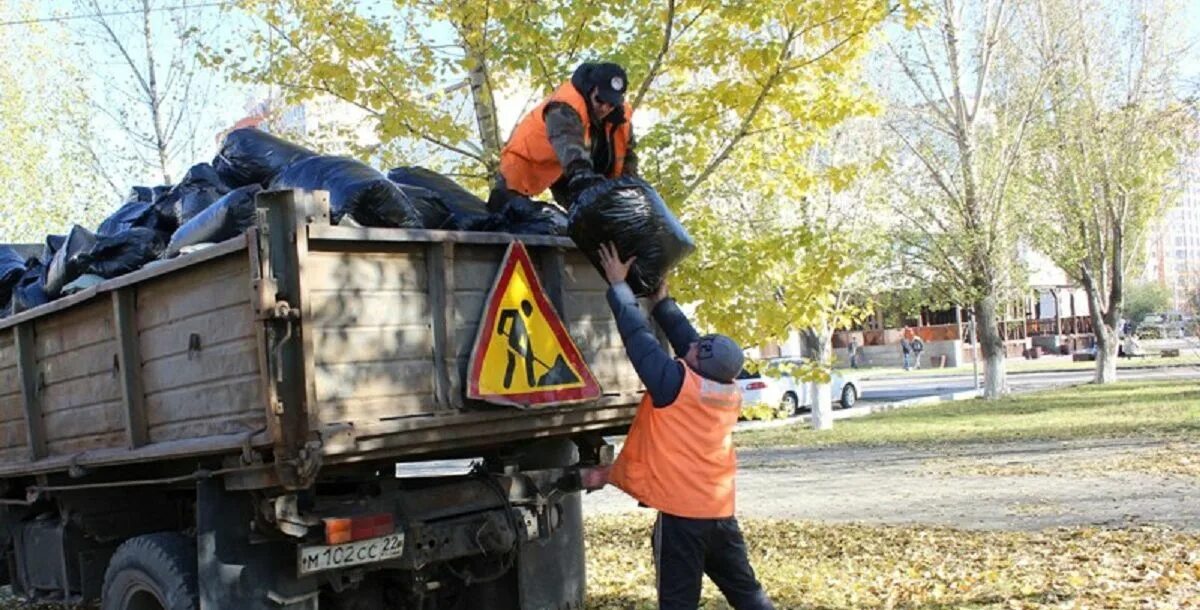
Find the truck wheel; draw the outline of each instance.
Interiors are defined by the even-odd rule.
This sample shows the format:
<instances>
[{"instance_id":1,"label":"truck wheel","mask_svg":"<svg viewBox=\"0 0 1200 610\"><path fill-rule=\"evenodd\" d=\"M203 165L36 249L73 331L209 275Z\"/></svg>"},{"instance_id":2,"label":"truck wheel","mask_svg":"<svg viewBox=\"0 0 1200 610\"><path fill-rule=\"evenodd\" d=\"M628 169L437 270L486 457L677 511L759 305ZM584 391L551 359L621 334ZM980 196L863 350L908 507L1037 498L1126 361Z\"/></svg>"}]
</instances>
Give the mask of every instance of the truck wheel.
<instances>
[{"instance_id":1,"label":"truck wheel","mask_svg":"<svg viewBox=\"0 0 1200 610\"><path fill-rule=\"evenodd\" d=\"M138 536L123 543L114 554L106 571L102 594L102 610L198 610L196 550L192 541L179 533L166 532Z\"/></svg>"}]
</instances>

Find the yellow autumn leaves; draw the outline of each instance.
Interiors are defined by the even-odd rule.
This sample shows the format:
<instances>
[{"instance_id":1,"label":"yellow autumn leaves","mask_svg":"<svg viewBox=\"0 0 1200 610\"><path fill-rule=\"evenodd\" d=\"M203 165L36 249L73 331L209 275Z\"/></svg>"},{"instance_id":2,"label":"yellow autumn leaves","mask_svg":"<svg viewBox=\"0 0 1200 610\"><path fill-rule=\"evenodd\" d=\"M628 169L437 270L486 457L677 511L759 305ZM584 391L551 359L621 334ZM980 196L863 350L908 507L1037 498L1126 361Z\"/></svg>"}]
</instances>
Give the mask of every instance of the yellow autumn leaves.
<instances>
[{"instance_id":1,"label":"yellow autumn leaves","mask_svg":"<svg viewBox=\"0 0 1200 610\"><path fill-rule=\"evenodd\" d=\"M741 521L756 572L778 609L850 610L859 608L910 609L1045 609L1058 608L1165 609L1200 608L1200 535L1155 527L1110 530L1091 528L1060 529L1041 532L985 532L909 526L842 525L772 521ZM655 609L654 578L649 539L652 516L644 514L592 519L587 523L589 609ZM707 610L728 608L715 587L706 582L702 607Z\"/></svg>"}]
</instances>

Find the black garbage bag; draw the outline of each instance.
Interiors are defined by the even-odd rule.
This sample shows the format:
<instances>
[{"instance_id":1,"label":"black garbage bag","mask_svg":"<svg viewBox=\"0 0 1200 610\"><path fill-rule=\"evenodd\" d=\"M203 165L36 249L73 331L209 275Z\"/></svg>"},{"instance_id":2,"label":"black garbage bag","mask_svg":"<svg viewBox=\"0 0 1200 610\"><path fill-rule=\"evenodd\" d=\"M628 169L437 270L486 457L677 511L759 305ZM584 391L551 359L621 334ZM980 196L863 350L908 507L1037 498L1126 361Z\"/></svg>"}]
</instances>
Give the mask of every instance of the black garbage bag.
<instances>
[{"instance_id":1,"label":"black garbage bag","mask_svg":"<svg viewBox=\"0 0 1200 610\"><path fill-rule=\"evenodd\" d=\"M288 165L300 159L317 156L318 153L255 128L242 128L230 132L223 141L220 151L214 159L212 164L223 182L232 188L256 184L266 186Z\"/></svg>"},{"instance_id":2,"label":"black garbage bag","mask_svg":"<svg viewBox=\"0 0 1200 610\"><path fill-rule=\"evenodd\" d=\"M85 273L107 278L113 278L138 270L144 265L161 257L166 245L166 237L163 233L147 228L135 227L115 235L100 237L90 251L77 257L77 263Z\"/></svg>"},{"instance_id":3,"label":"black garbage bag","mask_svg":"<svg viewBox=\"0 0 1200 610\"><path fill-rule=\"evenodd\" d=\"M636 295L645 296L653 293L673 267L695 249L694 242L654 189L640 178L622 177L599 184L583 192L573 205L570 215L570 236L596 268L600 270L598 251L602 243L614 242L622 259L637 255L637 260L631 268L628 283Z\"/></svg>"},{"instance_id":4,"label":"black garbage bag","mask_svg":"<svg viewBox=\"0 0 1200 610\"><path fill-rule=\"evenodd\" d=\"M222 181L214 168L205 162L193 166L179 183L172 187L167 194L155 200L154 206L162 217L168 219L169 229L173 230L201 212L215 202L229 190Z\"/></svg>"},{"instance_id":5,"label":"black garbage bag","mask_svg":"<svg viewBox=\"0 0 1200 610\"><path fill-rule=\"evenodd\" d=\"M262 189L259 185L253 184L232 190L208 208L177 229L171 237L165 253L169 257L177 255L183 247L208 242L219 242L238 236L255 223L255 195Z\"/></svg>"},{"instance_id":6,"label":"black garbage bag","mask_svg":"<svg viewBox=\"0 0 1200 610\"><path fill-rule=\"evenodd\" d=\"M44 283L46 268L38 258L32 258L27 261L24 274L12 292L11 307L12 313L18 313L49 302L50 298L46 294L44 290Z\"/></svg>"},{"instance_id":7,"label":"black garbage bag","mask_svg":"<svg viewBox=\"0 0 1200 610\"><path fill-rule=\"evenodd\" d=\"M471 210L479 212L486 212L486 203L450 178L427 168L416 166L407 166L391 169L386 176L393 182L427 189L434 192L448 203L457 208Z\"/></svg>"},{"instance_id":8,"label":"black garbage bag","mask_svg":"<svg viewBox=\"0 0 1200 610\"><path fill-rule=\"evenodd\" d=\"M424 226L431 229L460 230L473 223L479 222L489 213L485 202L471 193L451 179L434 171L421 167L397 167L388 172L388 179L397 184L413 203L421 215Z\"/></svg>"},{"instance_id":9,"label":"black garbage bag","mask_svg":"<svg viewBox=\"0 0 1200 610\"><path fill-rule=\"evenodd\" d=\"M426 188L398 183L397 186L413 205L421 219L422 226L427 229L446 230L467 230L471 227L487 220L489 216L488 212L458 208L437 193Z\"/></svg>"},{"instance_id":10,"label":"black garbage bag","mask_svg":"<svg viewBox=\"0 0 1200 610\"><path fill-rule=\"evenodd\" d=\"M271 189L289 189L324 190L329 192L332 221L336 224L345 215L350 215L360 224L370 227L422 228L421 217L403 192L378 171L354 159L332 156L317 156L299 160L285 168L271 183Z\"/></svg>"},{"instance_id":11,"label":"black garbage bag","mask_svg":"<svg viewBox=\"0 0 1200 610\"><path fill-rule=\"evenodd\" d=\"M49 262L66 241L66 235L52 235L47 235L40 260L43 265L48 265Z\"/></svg>"},{"instance_id":12,"label":"black garbage bag","mask_svg":"<svg viewBox=\"0 0 1200 610\"><path fill-rule=\"evenodd\" d=\"M96 235L82 226L75 225L68 233L62 243L48 263L45 275L45 294L52 298L57 298L60 294L63 287L83 273L83 269L78 266L74 260L78 254L90 251L96 243L97 239Z\"/></svg>"},{"instance_id":13,"label":"black garbage bag","mask_svg":"<svg viewBox=\"0 0 1200 610\"><path fill-rule=\"evenodd\" d=\"M148 262L158 259L162 254L165 247L163 234L148 228L135 227L114 235L99 237L90 249L76 254L71 261L71 268L83 274L91 274L106 278L113 278L135 271Z\"/></svg>"},{"instance_id":14,"label":"black garbage bag","mask_svg":"<svg viewBox=\"0 0 1200 610\"><path fill-rule=\"evenodd\" d=\"M97 229L97 235L114 235L126 230L137 227L152 229L161 232L169 232L173 224L171 220L162 217L158 209L150 203L140 202L128 202L102 222Z\"/></svg>"},{"instance_id":15,"label":"black garbage bag","mask_svg":"<svg viewBox=\"0 0 1200 610\"><path fill-rule=\"evenodd\" d=\"M0 307L7 305L10 301L14 290L25 273L26 269L26 261L15 249L5 246L0 248Z\"/></svg>"},{"instance_id":16,"label":"black garbage bag","mask_svg":"<svg viewBox=\"0 0 1200 610\"><path fill-rule=\"evenodd\" d=\"M156 195L155 192L155 188L143 186L133 186L125 201L127 203L141 202L144 203L153 203Z\"/></svg>"},{"instance_id":17,"label":"black garbage bag","mask_svg":"<svg viewBox=\"0 0 1200 610\"><path fill-rule=\"evenodd\" d=\"M500 232L516 234L562 236L568 234L568 220L566 214L555 205L521 196L514 196L505 202L502 209L498 212L479 217L462 225L461 230L485 232Z\"/></svg>"},{"instance_id":18,"label":"black garbage bag","mask_svg":"<svg viewBox=\"0 0 1200 610\"><path fill-rule=\"evenodd\" d=\"M499 214L504 222L504 231L515 234L536 235L567 235L569 224L566 214L559 208L553 204L522 197L510 197Z\"/></svg>"}]
</instances>

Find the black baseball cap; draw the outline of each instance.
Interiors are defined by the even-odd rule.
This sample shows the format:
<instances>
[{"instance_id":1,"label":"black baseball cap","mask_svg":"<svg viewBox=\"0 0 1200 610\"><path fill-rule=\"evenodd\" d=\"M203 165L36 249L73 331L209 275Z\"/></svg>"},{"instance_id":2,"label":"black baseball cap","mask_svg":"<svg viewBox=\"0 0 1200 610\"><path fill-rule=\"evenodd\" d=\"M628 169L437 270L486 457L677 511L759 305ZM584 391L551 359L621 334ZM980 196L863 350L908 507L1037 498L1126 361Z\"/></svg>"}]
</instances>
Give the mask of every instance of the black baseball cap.
<instances>
[{"instance_id":1,"label":"black baseball cap","mask_svg":"<svg viewBox=\"0 0 1200 610\"><path fill-rule=\"evenodd\" d=\"M598 95L601 100L618 108L624 105L624 96L628 86L628 79L624 68L615 63L606 62L584 63L577 68L572 78L572 82L586 95L596 86L599 90Z\"/></svg>"}]
</instances>

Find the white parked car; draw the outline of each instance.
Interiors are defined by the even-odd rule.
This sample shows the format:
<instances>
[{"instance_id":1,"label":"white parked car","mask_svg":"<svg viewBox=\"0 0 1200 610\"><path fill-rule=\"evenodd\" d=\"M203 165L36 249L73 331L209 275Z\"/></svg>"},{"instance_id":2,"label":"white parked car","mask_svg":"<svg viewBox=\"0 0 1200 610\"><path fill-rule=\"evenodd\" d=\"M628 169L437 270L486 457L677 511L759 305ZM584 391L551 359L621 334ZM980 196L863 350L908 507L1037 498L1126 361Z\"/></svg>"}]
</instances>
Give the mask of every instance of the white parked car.
<instances>
[{"instance_id":1,"label":"white parked car","mask_svg":"<svg viewBox=\"0 0 1200 610\"><path fill-rule=\"evenodd\" d=\"M744 405L764 404L777 406L783 414L791 415L802 408L809 408L813 405L809 384L795 379L785 370L778 377L761 373L753 373L743 370L736 380L742 393ZM849 408L855 406L860 393L858 380L844 377L840 372L835 370L831 375L831 395L834 402L844 408ZM788 365L801 364L802 360L796 359L778 358L767 361L766 366L786 367Z\"/></svg>"}]
</instances>

